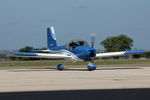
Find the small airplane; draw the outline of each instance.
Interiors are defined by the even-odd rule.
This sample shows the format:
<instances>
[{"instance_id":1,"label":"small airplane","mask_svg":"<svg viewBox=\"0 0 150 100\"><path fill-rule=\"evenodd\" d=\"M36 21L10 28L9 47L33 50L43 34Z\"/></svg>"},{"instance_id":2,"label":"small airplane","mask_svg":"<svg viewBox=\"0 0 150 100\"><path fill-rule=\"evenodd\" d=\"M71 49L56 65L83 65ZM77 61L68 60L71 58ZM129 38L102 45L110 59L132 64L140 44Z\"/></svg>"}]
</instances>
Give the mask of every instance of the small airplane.
<instances>
[{"instance_id":1,"label":"small airplane","mask_svg":"<svg viewBox=\"0 0 150 100\"><path fill-rule=\"evenodd\" d=\"M57 44L56 37L54 29L54 27L49 27L51 28L47 28L47 50L31 50L28 52L12 52L13 55L21 57L29 57L44 58L61 59L61 58L73 61L74 62L84 60L82 61L87 61L89 62L87 66L87 68L89 71L97 69L96 68L96 64L91 63L94 61L95 58L103 57L116 56L118 56L134 54L144 53L148 51L144 50L140 50L128 51L115 52L103 53L97 53L95 48L89 46L89 45L86 41L80 40L75 40L71 41L65 45L61 46L58 46ZM57 69L59 70L63 70L64 66L62 64L58 64L60 65L57 65Z\"/></svg>"}]
</instances>

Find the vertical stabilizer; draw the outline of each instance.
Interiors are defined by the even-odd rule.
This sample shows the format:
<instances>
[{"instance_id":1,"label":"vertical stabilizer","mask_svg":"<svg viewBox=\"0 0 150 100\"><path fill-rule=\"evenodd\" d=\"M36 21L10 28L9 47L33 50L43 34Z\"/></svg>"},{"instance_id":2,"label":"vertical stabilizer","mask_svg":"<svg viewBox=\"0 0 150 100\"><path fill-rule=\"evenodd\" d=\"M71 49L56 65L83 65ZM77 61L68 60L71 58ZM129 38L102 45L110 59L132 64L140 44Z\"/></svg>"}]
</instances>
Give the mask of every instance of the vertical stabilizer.
<instances>
[{"instance_id":1,"label":"vertical stabilizer","mask_svg":"<svg viewBox=\"0 0 150 100\"><path fill-rule=\"evenodd\" d=\"M54 27L49 27L51 28L47 28L47 48L49 49L53 47L57 47L56 35L55 34Z\"/></svg>"}]
</instances>

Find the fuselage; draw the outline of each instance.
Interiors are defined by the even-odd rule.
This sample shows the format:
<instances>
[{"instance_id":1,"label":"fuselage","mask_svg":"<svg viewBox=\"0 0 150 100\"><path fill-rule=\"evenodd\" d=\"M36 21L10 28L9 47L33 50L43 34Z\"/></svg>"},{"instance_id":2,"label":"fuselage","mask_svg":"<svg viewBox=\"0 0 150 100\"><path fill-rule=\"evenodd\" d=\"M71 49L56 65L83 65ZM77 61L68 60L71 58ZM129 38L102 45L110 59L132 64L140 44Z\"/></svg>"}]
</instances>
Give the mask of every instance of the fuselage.
<instances>
[{"instance_id":1,"label":"fuselage","mask_svg":"<svg viewBox=\"0 0 150 100\"><path fill-rule=\"evenodd\" d=\"M51 50L55 51L66 50L72 53L78 57L78 58L83 60L86 61L90 61L95 58L96 54L96 50L94 48L87 46L77 46L73 49L72 50L68 50L65 45L64 46L60 46L54 47L49 50Z\"/></svg>"}]
</instances>

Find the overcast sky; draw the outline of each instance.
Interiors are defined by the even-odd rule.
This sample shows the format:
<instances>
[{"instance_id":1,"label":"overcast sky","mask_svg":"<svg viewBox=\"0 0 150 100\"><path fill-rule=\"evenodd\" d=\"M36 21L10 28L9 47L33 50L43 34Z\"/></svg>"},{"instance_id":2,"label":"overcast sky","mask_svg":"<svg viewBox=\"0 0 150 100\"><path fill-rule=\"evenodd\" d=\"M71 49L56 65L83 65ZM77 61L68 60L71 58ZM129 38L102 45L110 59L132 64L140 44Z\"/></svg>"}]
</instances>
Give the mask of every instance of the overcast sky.
<instances>
[{"instance_id":1,"label":"overcast sky","mask_svg":"<svg viewBox=\"0 0 150 100\"><path fill-rule=\"evenodd\" d=\"M104 49L100 44L101 41L105 39L109 36L115 36L120 34L124 34L134 39L134 48L141 49L146 49L150 50L150 44L149 46L150 40L150 0L0 0L0 50L7 50L18 49L28 45L28 46L32 46L36 48L39 47L46 47L47 43L46 30L47 27L54 26L58 43L60 45L66 44L68 41L78 39L87 40L90 44L90 34L95 32L96 36L96 49Z\"/></svg>"}]
</instances>

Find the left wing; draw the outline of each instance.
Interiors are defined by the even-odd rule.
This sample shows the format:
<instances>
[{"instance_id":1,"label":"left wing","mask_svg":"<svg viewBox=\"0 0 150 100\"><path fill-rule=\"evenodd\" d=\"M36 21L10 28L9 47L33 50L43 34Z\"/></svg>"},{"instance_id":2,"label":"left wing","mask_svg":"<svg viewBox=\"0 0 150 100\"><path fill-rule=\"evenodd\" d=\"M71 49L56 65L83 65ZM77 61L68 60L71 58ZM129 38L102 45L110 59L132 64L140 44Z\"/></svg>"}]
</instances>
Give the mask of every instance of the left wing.
<instances>
[{"instance_id":1,"label":"left wing","mask_svg":"<svg viewBox=\"0 0 150 100\"><path fill-rule=\"evenodd\" d=\"M96 54L97 59L99 57L106 57L117 56L130 55L135 54L146 53L148 51L144 50L135 50L133 51L127 51L115 52L101 53Z\"/></svg>"}]
</instances>

